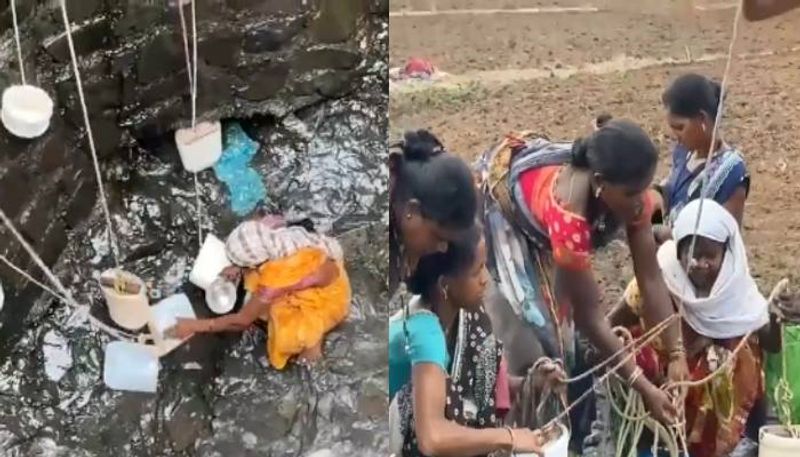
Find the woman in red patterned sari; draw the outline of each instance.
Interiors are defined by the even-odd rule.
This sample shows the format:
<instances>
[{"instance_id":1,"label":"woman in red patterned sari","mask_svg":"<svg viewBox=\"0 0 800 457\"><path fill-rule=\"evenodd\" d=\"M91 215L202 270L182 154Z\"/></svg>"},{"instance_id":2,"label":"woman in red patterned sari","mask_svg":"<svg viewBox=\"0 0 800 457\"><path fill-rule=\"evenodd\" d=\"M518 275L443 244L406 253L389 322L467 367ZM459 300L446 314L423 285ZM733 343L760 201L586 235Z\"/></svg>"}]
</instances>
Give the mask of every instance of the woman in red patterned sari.
<instances>
[{"instance_id":1,"label":"woman in red patterned sari","mask_svg":"<svg viewBox=\"0 0 800 457\"><path fill-rule=\"evenodd\" d=\"M622 347L605 320L601 293L592 271L591 251L609 242L620 228L625 228L637 278L650 306L644 311L650 323L660 322L672 314L669 297L656 261L656 247L651 226L651 205L646 192L654 177L658 155L655 147L642 129L627 120L610 120L588 137L569 143L554 143L534 136L508 138L486 153L479 165L484 192L483 215L492 256L490 265L500 290L519 316L531 325L548 356L562 358L575 375L575 340L572 333L572 323L604 356L610 356ZM632 361L620 368L620 373L643 397L649 411L660 421L672 422L674 410L667 395L642 376ZM672 325L665 333L665 342L675 350L669 374L675 379L684 379L687 370L684 351L679 342L677 325Z\"/></svg>"}]
</instances>

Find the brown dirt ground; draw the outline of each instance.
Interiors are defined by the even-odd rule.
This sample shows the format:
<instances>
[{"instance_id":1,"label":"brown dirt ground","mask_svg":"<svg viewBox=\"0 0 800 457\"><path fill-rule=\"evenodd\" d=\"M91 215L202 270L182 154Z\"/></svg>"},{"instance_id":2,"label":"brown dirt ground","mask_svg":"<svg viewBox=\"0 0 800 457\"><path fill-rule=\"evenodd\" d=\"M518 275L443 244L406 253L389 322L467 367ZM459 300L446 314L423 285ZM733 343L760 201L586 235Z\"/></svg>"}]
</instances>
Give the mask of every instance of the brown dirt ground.
<instances>
[{"instance_id":1,"label":"brown dirt ground","mask_svg":"<svg viewBox=\"0 0 800 457\"><path fill-rule=\"evenodd\" d=\"M550 62L552 54L573 65L609 58L614 52L659 57L682 57L684 43L709 52L725 51L734 10L703 13L703 27L692 29L667 13L651 11L518 17L485 14L470 18L452 17L432 27L429 18L394 18L391 27L391 49L394 60L420 52L432 57L444 71L454 74L471 74L470 82L453 87L432 86L418 91L392 93L390 108L390 129L393 136L408 128L431 128L450 149L471 159L507 131L526 129L538 130L555 138L571 139L589 132L593 117L602 111L634 120L643 125L662 150L661 175L668 169L667 132L659 97L668 81L683 72L694 71L721 78L725 61L663 66L600 75L583 73L564 79L555 77L515 81L511 70L507 81L484 84L474 71L513 67L538 68L537 62ZM796 129L800 128L800 52L786 50L800 44L800 12L757 25L742 24L737 51L779 50L774 56L739 58L733 61L724 131L726 139L744 151L752 176L751 194L746 207L745 228L752 270L766 293L781 277L790 277L796 288L800 286L800 199L800 138ZM598 272L611 297L617 295L631 273L625 250L618 247L600 254ZM506 45L512 38L517 44L513 48ZM596 2L613 6L614 1ZM458 5L468 1L449 0Z\"/></svg>"}]
</instances>

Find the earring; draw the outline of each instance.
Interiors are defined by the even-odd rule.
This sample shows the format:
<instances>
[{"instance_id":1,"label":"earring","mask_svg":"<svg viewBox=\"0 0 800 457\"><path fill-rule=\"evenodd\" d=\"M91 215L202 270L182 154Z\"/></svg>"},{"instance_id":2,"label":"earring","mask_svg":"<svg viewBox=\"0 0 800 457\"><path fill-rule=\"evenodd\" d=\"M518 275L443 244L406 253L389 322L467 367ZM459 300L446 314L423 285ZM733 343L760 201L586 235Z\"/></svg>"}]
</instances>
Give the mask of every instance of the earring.
<instances>
[{"instance_id":1,"label":"earring","mask_svg":"<svg viewBox=\"0 0 800 457\"><path fill-rule=\"evenodd\" d=\"M602 186L598 186L595 192L595 198L599 198L603 191L603 190Z\"/></svg>"},{"instance_id":2,"label":"earring","mask_svg":"<svg viewBox=\"0 0 800 457\"><path fill-rule=\"evenodd\" d=\"M444 301L447 302L448 302L448 286L444 286L443 285L442 290L444 297Z\"/></svg>"},{"instance_id":3,"label":"earring","mask_svg":"<svg viewBox=\"0 0 800 457\"><path fill-rule=\"evenodd\" d=\"M702 131L705 133L707 129L706 128L705 124L701 124Z\"/></svg>"},{"instance_id":4,"label":"earring","mask_svg":"<svg viewBox=\"0 0 800 457\"><path fill-rule=\"evenodd\" d=\"M409 219L409 221L412 217L411 213L407 213L406 218L407 219Z\"/></svg>"}]
</instances>

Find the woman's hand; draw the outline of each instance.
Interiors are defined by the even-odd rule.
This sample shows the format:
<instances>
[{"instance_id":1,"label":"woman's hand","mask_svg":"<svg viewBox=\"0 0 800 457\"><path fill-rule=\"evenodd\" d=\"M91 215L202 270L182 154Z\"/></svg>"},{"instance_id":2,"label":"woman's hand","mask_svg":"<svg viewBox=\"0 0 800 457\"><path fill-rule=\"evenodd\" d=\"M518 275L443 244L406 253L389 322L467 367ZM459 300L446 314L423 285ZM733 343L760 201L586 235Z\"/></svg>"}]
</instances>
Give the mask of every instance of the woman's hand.
<instances>
[{"instance_id":1,"label":"woman's hand","mask_svg":"<svg viewBox=\"0 0 800 457\"><path fill-rule=\"evenodd\" d=\"M672 233L668 226L661 224L653 226L653 231L654 237L658 246L662 245L663 243L672 238Z\"/></svg>"},{"instance_id":2,"label":"woman's hand","mask_svg":"<svg viewBox=\"0 0 800 457\"><path fill-rule=\"evenodd\" d=\"M690 375L686 355L685 353L671 359L668 366L668 378L671 383L679 383L688 380Z\"/></svg>"},{"instance_id":3,"label":"woman's hand","mask_svg":"<svg viewBox=\"0 0 800 457\"><path fill-rule=\"evenodd\" d=\"M223 277L229 281L234 282L234 283L239 280L242 274L242 268L233 265L225 268L220 274L221 277Z\"/></svg>"},{"instance_id":4,"label":"woman's hand","mask_svg":"<svg viewBox=\"0 0 800 457\"><path fill-rule=\"evenodd\" d=\"M286 291L282 288L273 288L264 286L260 286L257 290L255 295L259 298L258 299L266 303L270 303L275 299L283 295Z\"/></svg>"},{"instance_id":5,"label":"woman's hand","mask_svg":"<svg viewBox=\"0 0 800 457\"><path fill-rule=\"evenodd\" d=\"M559 362L547 360L535 366L541 375L540 380L541 384L538 388L546 388L556 392L562 393L566 393L566 384L567 376L562 364Z\"/></svg>"},{"instance_id":6,"label":"woman's hand","mask_svg":"<svg viewBox=\"0 0 800 457\"><path fill-rule=\"evenodd\" d=\"M185 339L190 337L198 331L197 326L197 320L193 319L177 318L177 323L163 332L165 337L178 339Z\"/></svg>"},{"instance_id":7,"label":"woman's hand","mask_svg":"<svg viewBox=\"0 0 800 457\"><path fill-rule=\"evenodd\" d=\"M517 453L522 452L528 453L532 452L542 456L543 452L542 448L545 442L545 438L542 432L538 430L532 430L525 428L520 428L518 429L513 429L514 440L513 447L514 445L513 452Z\"/></svg>"},{"instance_id":8,"label":"woman's hand","mask_svg":"<svg viewBox=\"0 0 800 457\"><path fill-rule=\"evenodd\" d=\"M677 411L668 393L660 389L648 382L641 392L644 403L647 409L654 418L663 424L667 426L674 424L677 416Z\"/></svg>"}]
</instances>

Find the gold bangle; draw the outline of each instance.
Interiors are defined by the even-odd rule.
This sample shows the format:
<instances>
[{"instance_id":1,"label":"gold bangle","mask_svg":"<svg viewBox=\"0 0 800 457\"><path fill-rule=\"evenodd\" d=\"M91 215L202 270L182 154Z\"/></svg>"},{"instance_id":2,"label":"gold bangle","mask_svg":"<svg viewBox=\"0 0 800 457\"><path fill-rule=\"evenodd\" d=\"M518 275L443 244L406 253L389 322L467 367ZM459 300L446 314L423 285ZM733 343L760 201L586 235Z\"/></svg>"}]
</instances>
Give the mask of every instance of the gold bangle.
<instances>
[{"instance_id":1,"label":"gold bangle","mask_svg":"<svg viewBox=\"0 0 800 457\"><path fill-rule=\"evenodd\" d=\"M669 357L670 361L674 361L683 357L686 355L686 352L682 345L669 351Z\"/></svg>"},{"instance_id":2,"label":"gold bangle","mask_svg":"<svg viewBox=\"0 0 800 457\"><path fill-rule=\"evenodd\" d=\"M513 455L516 449L515 442L515 436L514 432L512 428L508 426L507 426L505 427L504 427L508 432L510 436L511 440L511 446L510 451Z\"/></svg>"},{"instance_id":3,"label":"gold bangle","mask_svg":"<svg viewBox=\"0 0 800 457\"><path fill-rule=\"evenodd\" d=\"M638 365L631 374L631 375L628 380L628 386L633 387L635 382L643 375L643 371Z\"/></svg>"}]
</instances>

